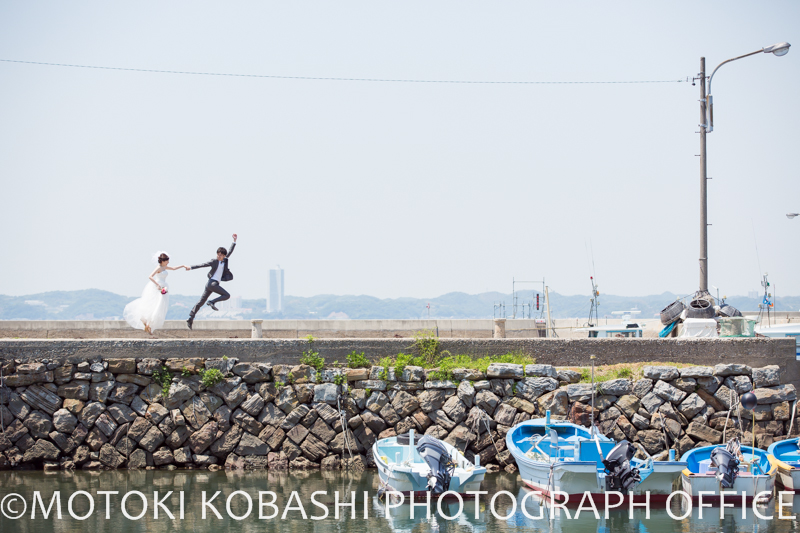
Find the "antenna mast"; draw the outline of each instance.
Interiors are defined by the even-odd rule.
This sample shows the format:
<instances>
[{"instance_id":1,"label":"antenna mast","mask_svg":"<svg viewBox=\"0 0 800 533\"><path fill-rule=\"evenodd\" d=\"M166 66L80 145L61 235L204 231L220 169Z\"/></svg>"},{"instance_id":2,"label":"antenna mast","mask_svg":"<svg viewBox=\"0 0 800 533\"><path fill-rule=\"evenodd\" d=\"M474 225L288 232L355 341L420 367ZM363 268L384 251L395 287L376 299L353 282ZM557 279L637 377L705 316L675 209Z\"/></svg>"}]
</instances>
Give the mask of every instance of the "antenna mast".
<instances>
[{"instance_id":1,"label":"antenna mast","mask_svg":"<svg viewBox=\"0 0 800 533\"><path fill-rule=\"evenodd\" d=\"M599 324L599 293L598 286L594 280L594 276L590 276L590 280L592 285L592 296L590 300L591 304L589 316L588 326L592 327L596 325L593 321L593 317Z\"/></svg>"},{"instance_id":2,"label":"antenna mast","mask_svg":"<svg viewBox=\"0 0 800 533\"><path fill-rule=\"evenodd\" d=\"M764 295L762 301L759 305L759 315L758 320L759 324L763 325L762 320L762 316L766 311L767 326L771 325L770 311L774 304L772 300L772 295L769 291L770 284L768 280L768 273L765 273L762 277L761 285L764 287Z\"/></svg>"}]
</instances>

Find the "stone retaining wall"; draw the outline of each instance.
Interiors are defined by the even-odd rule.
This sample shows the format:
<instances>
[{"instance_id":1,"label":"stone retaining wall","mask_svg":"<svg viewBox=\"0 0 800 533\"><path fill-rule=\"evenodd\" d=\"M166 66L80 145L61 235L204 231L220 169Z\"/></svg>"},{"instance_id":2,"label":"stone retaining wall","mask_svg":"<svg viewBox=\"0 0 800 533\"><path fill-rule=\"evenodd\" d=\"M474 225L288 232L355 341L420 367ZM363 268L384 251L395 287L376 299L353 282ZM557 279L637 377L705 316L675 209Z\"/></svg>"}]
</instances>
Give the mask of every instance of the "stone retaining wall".
<instances>
[{"instance_id":1,"label":"stone retaining wall","mask_svg":"<svg viewBox=\"0 0 800 533\"><path fill-rule=\"evenodd\" d=\"M782 369L781 382L800 387L800 362L796 359L794 338L663 339L465 339L439 338L439 348L454 354L466 354L478 357L515 352L525 353L535 358L537 362L559 366L589 366L591 355L595 355L597 365L644 362L670 362L712 366L734 361L754 367L777 365ZM0 339L0 360L16 359L24 362L38 360L77 362L97 358L217 358L225 355L243 362L262 362L272 364L297 364L301 353L309 348L306 339L218 339L174 339L170 340L108 339L99 340L91 339ZM353 351L362 352L372 359L404 353L414 353L414 339L316 339L313 347L328 364L345 361L346 355Z\"/></svg>"},{"instance_id":2,"label":"stone retaining wall","mask_svg":"<svg viewBox=\"0 0 800 533\"><path fill-rule=\"evenodd\" d=\"M591 385L576 383L581 375L545 364L526 365L492 364L486 374L471 370L454 370L452 381L440 381L421 367L405 367L398 377L393 368L326 369L318 373L311 366L240 362L233 358L92 358L83 361L74 357L69 361L3 360L0 393L0 467L60 469L173 468L298 469L372 466L371 447L375 440L412 430L448 441L492 470L516 470L503 438L512 426L550 411L552 416L588 426L592 416ZM752 368L743 364L720 364L713 367L645 367L643 380L619 379L598 384L595 419L604 435L639 442L655 457L666 456L666 436L679 455L692 447L721 442L732 397L753 389L759 401L755 413L757 442L760 447L800 431L799 420L790 421L796 391L793 385L780 383L780 367ZM738 435L749 442L753 416L743 411L743 427L734 427L735 413L724 437ZM205 388L200 374L215 369L223 380ZM166 372L168 392L164 393L157 375Z\"/></svg>"}]
</instances>

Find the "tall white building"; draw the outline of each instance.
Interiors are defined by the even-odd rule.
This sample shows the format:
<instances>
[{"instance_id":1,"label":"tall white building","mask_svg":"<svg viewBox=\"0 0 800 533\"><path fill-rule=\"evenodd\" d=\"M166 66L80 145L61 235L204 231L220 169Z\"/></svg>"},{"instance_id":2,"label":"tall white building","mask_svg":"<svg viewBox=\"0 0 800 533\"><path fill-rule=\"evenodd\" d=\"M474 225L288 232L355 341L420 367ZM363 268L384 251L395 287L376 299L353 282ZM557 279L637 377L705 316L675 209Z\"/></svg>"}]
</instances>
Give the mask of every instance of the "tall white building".
<instances>
[{"instance_id":1,"label":"tall white building","mask_svg":"<svg viewBox=\"0 0 800 533\"><path fill-rule=\"evenodd\" d=\"M269 270L269 278L266 310L269 313L279 312L283 310L284 290L284 271L278 265L277 268Z\"/></svg>"}]
</instances>

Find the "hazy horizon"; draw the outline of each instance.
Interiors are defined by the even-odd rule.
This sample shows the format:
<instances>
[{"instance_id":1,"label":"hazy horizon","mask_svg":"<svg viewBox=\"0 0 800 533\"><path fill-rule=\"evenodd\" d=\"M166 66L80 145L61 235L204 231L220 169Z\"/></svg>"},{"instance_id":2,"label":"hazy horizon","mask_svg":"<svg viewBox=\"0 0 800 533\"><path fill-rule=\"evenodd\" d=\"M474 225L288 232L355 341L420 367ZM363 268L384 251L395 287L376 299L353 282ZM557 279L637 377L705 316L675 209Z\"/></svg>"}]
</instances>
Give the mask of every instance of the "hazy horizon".
<instances>
[{"instance_id":1,"label":"hazy horizon","mask_svg":"<svg viewBox=\"0 0 800 533\"><path fill-rule=\"evenodd\" d=\"M464 294L472 296L495 293L510 296L512 292L495 291L469 292L456 290L436 295L410 296L404 295L383 298L375 295L363 293L354 293L340 294L329 292L324 292L307 296L292 294L284 294L288 296L302 298L324 296L349 297L348 296L377 298L382 299L395 299L412 298L416 299L437 298L451 294ZM138 298L142 294L119 294L104 288L90 287L85 289L63 290L43 291L18 295L0 294L0 296L12 296L16 297L31 296L56 292L74 292L84 290L94 290L108 292L132 298ZM672 291L663 291L659 293L626 295L612 294L601 294L601 298L608 297L641 298L665 295L676 296L680 298L691 297L695 292L683 294ZM550 290L550 293L568 297L574 297L583 296L590 297L589 291L582 293L567 294L557 291ZM191 293L178 293L170 290L170 295L186 297L199 297L202 290ZM265 296L256 296L240 294L233 295L248 300L265 299ZM720 298L750 297L748 294L720 294ZM518 293L542 292L529 289L517 290ZM786 295L780 294L778 297L793 298L798 295ZM757 292L757 298L763 296L763 292ZM716 296L715 291L711 296Z\"/></svg>"},{"instance_id":2,"label":"hazy horizon","mask_svg":"<svg viewBox=\"0 0 800 533\"><path fill-rule=\"evenodd\" d=\"M427 298L404 297L383 299L367 295L339 295L323 294L307 297L288 295L284 298L282 311L267 312L265 298L248 298L234 299L221 303L219 311L202 310L197 318L216 319L381 319L456 318L489 318L496 316L534 318L545 316L545 299L540 297L540 306L536 308L534 295L529 291L520 291L515 300L511 294L494 292L477 294L454 292ZM75 320L120 319L124 307L135 298L95 289L78 291L59 291L14 297L0 294L0 320ZM665 293L658 295L627 297L608 294L600 296L600 307L596 310L600 317L614 318L616 313L637 309L639 318L648 320L660 316L660 312L680 295ZM588 295L566 295L550 292L550 313L553 318L589 317L590 301ZM189 311L198 299L198 295L171 294L167 318L171 320L185 320ZM727 298L726 303L745 312L758 312L761 296L754 298L734 295ZM795 311L800 308L800 297L779 295L771 312Z\"/></svg>"}]
</instances>

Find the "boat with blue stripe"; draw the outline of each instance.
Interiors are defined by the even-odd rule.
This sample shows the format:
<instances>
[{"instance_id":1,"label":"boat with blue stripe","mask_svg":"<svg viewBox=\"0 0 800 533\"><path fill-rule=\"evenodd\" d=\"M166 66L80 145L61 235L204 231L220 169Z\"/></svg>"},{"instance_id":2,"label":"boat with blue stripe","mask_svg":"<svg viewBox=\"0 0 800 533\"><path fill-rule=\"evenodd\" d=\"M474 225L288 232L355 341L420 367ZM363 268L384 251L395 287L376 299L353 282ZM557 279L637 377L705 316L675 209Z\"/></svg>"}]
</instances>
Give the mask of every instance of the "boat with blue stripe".
<instances>
[{"instance_id":1,"label":"boat with blue stripe","mask_svg":"<svg viewBox=\"0 0 800 533\"><path fill-rule=\"evenodd\" d=\"M596 503L605 503L606 492L618 492L635 501L645 501L647 491L651 502L665 501L687 463L674 460L674 451L670 451L670 461L654 461L642 446L625 441L617 442L585 427L565 421L551 420L548 412L545 418L529 420L514 427L506 434L506 443L518 466L522 481L529 487L552 499L578 503L587 492ZM618 499L610 494L609 503L616 503ZM634 456L638 447L644 459Z\"/></svg>"}]
</instances>

